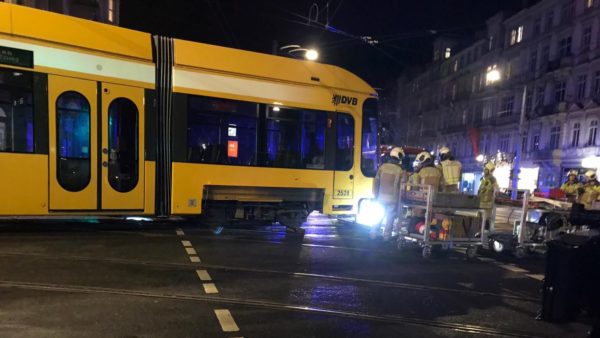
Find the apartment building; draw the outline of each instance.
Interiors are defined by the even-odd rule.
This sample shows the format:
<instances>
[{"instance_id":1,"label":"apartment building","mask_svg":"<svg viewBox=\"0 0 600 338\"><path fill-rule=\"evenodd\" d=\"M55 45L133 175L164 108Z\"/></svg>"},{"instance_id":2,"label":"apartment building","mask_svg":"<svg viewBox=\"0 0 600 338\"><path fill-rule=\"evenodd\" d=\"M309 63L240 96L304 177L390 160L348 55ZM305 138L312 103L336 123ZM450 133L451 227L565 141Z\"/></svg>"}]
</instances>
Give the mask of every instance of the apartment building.
<instances>
[{"instance_id":1,"label":"apartment building","mask_svg":"<svg viewBox=\"0 0 600 338\"><path fill-rule=\"evenodd\" d=\"M483 159L498 158L502 164L511 164L515 158L517 147L521 147L520 178L519 184L523 187L546 189L559 186L569 169L583 170L600 167L600 137L598 131L600 114L600 0L544 0L509 17L499 13L487 20L486 30L480 39L461 47L454 38L442 37L434 42L433 62L419 75L399 79L390 120L395 121L395 143L423 146L434 151L444 145L449 146L464 165L463 186L469 190L475 190L481 171ZM509 176L502 181L507 184Z\"/></svg>"}]
</instances>

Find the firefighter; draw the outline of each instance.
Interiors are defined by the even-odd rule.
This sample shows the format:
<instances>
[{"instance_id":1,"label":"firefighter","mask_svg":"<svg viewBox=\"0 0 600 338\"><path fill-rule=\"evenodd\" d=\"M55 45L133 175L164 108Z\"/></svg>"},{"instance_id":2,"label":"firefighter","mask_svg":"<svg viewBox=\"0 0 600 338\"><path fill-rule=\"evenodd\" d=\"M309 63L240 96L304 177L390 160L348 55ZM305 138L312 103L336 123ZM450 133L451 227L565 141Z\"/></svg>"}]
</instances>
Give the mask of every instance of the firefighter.
<instances>
[{"instance_id":1,"label":"firefighter","mask_svg":"<svg viewBox=\"0 0 600 338\"><path fill-rule=\"evenodd\" d=\"M600 182L598 182L596 172L592 170L588 170L584 175L586 180L585 184L578 189L579 197L579 202L584 205L585 209L591 209L594 201L597 200L600 195Z\"/></svg>"},{"instance_id":2,"label":"firefighter","mask_svg":"<svg viewBox=\"0 0 600 338\"><path fill-rule=\"evenodd\" d=\"M483 176L481 179L479 188L478 193L480 200L480 208L485 210L485 214L486 230L489 230L493 207L494 202L495 191L499 189L496 178L492 175L495 169L495 164L491 162L485 163Z\"/></svg>"},{"instance_id":3,"label":"firefighter","mask_svg":"<svg viewBox=\"0 0 600 338\"><path fill-rule=\"evenodd\" d=\"M442 180L442 174L439 169L435 167L433 159L429 152L420 152L415 159L417 172L413 175L414 177L411 182L420 184L431 185L434 191L438 191L440 184Z\"/></svg>"},{"instance_id":4,"label":"firefighter","mask_svg":"<svg viewBox=\"0 0 600 338\"><path fill-rule=\"evenodd\" d=\"M442 173L442 178L441 191L446 192L455 193L459 193L458 184L460 181L462 173L462 165L459 161L455 160L448 147L442 147L439 151L439 155L440 163L439 168Z\"/></svg>"},{"instance_id":5,"label":"firefighter","mask_svg":"<svg viewBox=\"0 0 600 338\"><path fill-rule=\"evenodd\" d=\"M581 182L580 184L577 177L579 173L575 170L570 170L568 174L568 176L567 180L560 188L566 195L567 199L570 201L574 201L576 200L579 188L581 188Z\"/></svg>"},{"instance_id":6,"label":"firefighter","mask_svg":"<svg viewBox=\"0 0 600 338\"><path fill-rule=\"evenodd\" d=\"M401 166L401 162L404 155L403 149L399 147L395 147L390 152L389 157L386 162L381 165L378 170L373 183L373 193L376 199L385 209L385 215L384 240L388 240L391 236L393 224L395 220L398 202L400 185L404 177L404 171Z\"/></svg>"}]
</instances>

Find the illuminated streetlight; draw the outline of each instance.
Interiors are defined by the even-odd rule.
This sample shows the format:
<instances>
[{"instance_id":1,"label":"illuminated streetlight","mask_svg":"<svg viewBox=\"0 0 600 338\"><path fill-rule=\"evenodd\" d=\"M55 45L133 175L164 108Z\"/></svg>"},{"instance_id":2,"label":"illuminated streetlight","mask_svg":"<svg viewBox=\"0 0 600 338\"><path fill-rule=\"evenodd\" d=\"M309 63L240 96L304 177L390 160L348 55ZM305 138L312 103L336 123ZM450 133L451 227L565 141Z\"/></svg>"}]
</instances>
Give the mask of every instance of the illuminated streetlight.
<instances>
[{"instance_id":1,"label":"illuminated streetlight","mask_svg":"<svg viewBox=\"0 0 600 338\"><path fill-rule=\"evenodd\" d=\"M318 51L317 51L314 49L307 49L305 53L305 57L307 60L314 61L318 59L319 55Z\"/></svg>"},{"instance_id":2,"label":"illuminated streetlight","mask_svg":"<svg viewBox=\"0 0 600 338\"><path fill-rule=\"evenodd\" d=\"M290 55L296 58L303 57L308 60L313 61L317 60L319 58L319 54L317 50L312 48L310 49L304 48L299 45L288 45L280 48L281 51L285 51Z\"/></svg>"}]
</instances>

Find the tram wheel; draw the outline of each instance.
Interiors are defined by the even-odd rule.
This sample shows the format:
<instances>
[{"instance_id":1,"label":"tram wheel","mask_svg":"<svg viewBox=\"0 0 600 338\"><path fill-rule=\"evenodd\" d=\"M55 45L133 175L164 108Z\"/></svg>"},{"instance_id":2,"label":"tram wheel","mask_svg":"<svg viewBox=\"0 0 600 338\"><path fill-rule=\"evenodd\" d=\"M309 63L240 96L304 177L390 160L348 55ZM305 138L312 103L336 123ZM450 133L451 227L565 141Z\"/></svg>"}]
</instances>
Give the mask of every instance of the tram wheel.
<instances>
[{"instance_id":1,"label":"tram wheel","mask_svg":"<svg viewBox=\"0 0 600 338\"><path fill-rule=\"evenodd\" d=\"M430 258L432 253L431 246L424 246L422 252L422 256L424 259L428 259Z\"/></svg>"},{"instance_id":2,"label":"tram wheel","mask_svg":"<svg viewBox=\"0 0 600 338\"><path fill-rule=\"evenodd\" d=\"M467 258L471 260L475 258L477 254L477 246L469 246L466 251L466 254Z\"/></svg>"}]
</instances>

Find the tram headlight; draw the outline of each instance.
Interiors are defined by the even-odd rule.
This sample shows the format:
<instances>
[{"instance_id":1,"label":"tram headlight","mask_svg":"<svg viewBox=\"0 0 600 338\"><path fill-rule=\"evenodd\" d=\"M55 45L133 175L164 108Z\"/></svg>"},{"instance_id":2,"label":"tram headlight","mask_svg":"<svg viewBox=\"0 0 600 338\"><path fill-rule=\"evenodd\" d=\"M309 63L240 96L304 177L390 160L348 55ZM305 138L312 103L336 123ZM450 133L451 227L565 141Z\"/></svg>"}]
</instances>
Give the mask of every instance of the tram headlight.
<instances>
[{"instance_id":1,"label":"tram headlight","mask_svg":"<svg viewBox=\"0 0 600 338\"><path fill-rule=\"evenodd\" d=\"M365 225L371 227L375 226L381 223L385 215L385 208L379 203L373 200L365 199L360 202L356 221L359 224Z\"/></svg>"}]
</instances>

